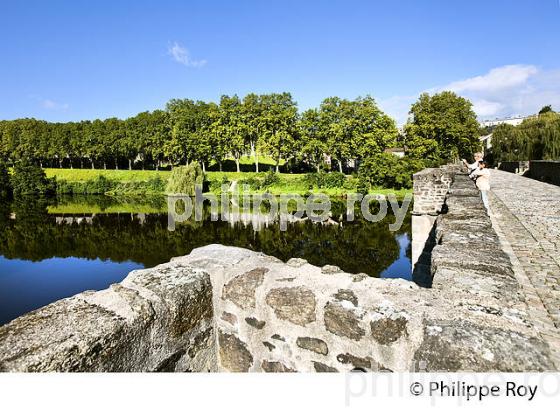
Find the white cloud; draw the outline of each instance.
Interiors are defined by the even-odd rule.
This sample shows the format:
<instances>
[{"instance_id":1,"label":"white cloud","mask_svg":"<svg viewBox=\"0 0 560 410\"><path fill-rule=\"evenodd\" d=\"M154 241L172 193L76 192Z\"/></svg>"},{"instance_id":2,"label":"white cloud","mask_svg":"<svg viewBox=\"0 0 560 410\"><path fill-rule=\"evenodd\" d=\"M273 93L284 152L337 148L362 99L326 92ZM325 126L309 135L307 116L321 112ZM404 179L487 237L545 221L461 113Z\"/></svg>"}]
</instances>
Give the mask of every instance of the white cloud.
<instances>
[{"instance_id":1,"label":"white cloud","mask_svg":"<svg viewBox=\"0 0 560 410\"><path fill-rule=\"evenodd\" d=\"M173 60L188 67L192 67L197 68L204 66L207 62L206 60L195 60L191 58L189 51L178 43L174 42L173 44L168 46L168 54L172 56Z\"/></svg>"},{"instance_id":2,"label":"white cloud","mask_svg":"<svg viewBox=\"0 0 560 410\"><path fill-rule=\"evenodd\" d=\"M480 99L472 100L471 101L473 104L473 109L478 116L482 117L491 116L498 112L502 111L504 109L504 105L502 103Z\"/></svg>"},{"instance_id":3,"label":"white cloud","mask_svg":"<svg viewBox=\"0 0 560 410\"><path fill-rule=\"evenodd\" d=\"M529 78L537 73L538 69L534 66L530 65L507 65L500 67L491 69L487 74L477 76L463 80L453 82L442 88L458 93L467 92L482 92L482 93L499 91L521 86L526 83Z\"/></svg>"},{"instance_id":4,"label":"white cloud","mask_svg":"<svg viewBox=\"0 0 560 410\"><path fill-rule=\"evenodd\" d=\"M474 110L481 119L533 114L537 112L542 106L550 104L556 109L560 109L560 69L544 70L532 65L507 65L494 68L484 74L452 82L446 85L432 88L424 91L431 94L447 90L452 91L472 101ZM396 96L380 101L381 107L394 116L399 124L403 124L406 120L410 106L419 96Z\"/></svg>"},{"instance_id":5,"label":"white cloud","mask_svg":"<svg viewBox=\"0 0 560 410\"><path fill-rule=\"evenodd\" d=\"M42 107L46 109L53 110L65 110L69 108L69 104L63 103L59 103L50 99L42 99L40 102Z\"/></svg>"}]
</instances>

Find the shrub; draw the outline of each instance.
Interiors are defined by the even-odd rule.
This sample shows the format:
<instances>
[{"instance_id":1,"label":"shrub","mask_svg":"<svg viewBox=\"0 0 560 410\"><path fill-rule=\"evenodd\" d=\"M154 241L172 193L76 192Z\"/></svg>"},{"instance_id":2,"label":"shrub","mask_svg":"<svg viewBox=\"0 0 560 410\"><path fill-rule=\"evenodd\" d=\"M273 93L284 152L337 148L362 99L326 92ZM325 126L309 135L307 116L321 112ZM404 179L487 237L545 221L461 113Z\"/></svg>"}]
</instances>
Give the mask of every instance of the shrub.
<instances>
[{"instance_id":1,"label":"shrub","mask_svg":"<svg viewBox=\"0 0 560 410\"><path fill-rule=\"evenodd\" d=\"M359 170L358 177L360 179L359 186L359 190L369 189L373 187L379 187L399 189L408 189L412 188L412 175L425 167L424 161L407 158L399 158L389 153L378 154L372 157L365 159Z\"/></svg>"},{"instance_id":2,"label":"shrub","mask_svg":"<svg viewBox=\"0 0 560 410\"><path fill-rule=\"evenodd\" d=\"M0 161L0 197L5 197L10 196L12 192L12 188L9 175L8 168L5 162L1 160Z\"/></svg>"},{"instance_id":3,"label":"shrub","mask_svg":"<svg viewBox=\"0 0 560 410\"><path fill-rule=\"evenodd\" d=\"M342 188L344 185L346 181L346 175L340 172L329 172L331 173L324 174L323 183L323 188Z\"/></svg>"},{"instance_id":4,"label":"shrub","mask_svg":"<svg viewBox=\"0 0 560 410\"><path fill-rule=\"evenodd\" d=\"M61 180L57 181L57 192L60 194L105 194L113 190L117 187L118 183L100 175L94 179L83 182L69 182L65 180Z\"/></svg>"},{"instance_id":5,"label":"shrub","mask_svg":"<svg viewBox=\"0 0 560 410\"><path fill-rule=\"evenodd\" d=\"M243 185L248 185L251 189L256 190L260 189L262 181L258 178L253 176L249 176L251 177L244 178L239 181L239 185L243 187Z\"/></svg>"},{"instance_id":6,"label":"shrub","mask_svg":"<svg viewBox=\"0 0 560 410\"><path fill-rule=\"evenodd\" d=\"M264 179L261 184L261 188L265 188L276 184L280 182L280 178L277 173L271 170L269 170L269 171L265 173L265 175Z\"/></svg>"},{"instance_id":7,"label":"shrub","mask_svg":"<svg viewBox=\"0 0 560 410\"><path fill-rule=\"evenodd\" d=\"M76 181L71 182L64 180L57 181L57 192L60 194L72 194L99 195L107 194L110 195L125 195L129 196L142 195L152 195L165 193L166 183L158 176L150 178L146 181L119 181L111 180L101 175L93 179L82 182Z\"/></svg>"},{"instance_id":8,"label":"shrub","mask_svg":"<svg viewBox=\"0 0 560 410\"><path fill-rule=\"evenodd\" d=\"M320 188L343 188L347 182L347 179L344 173L339 172L335 172L325 173L320 172L318 173L305 174L304 181L310 190L315 187Z\"/></svg>"},{"instance_id":9,"label":"shrub","mask_svg":"<svg viewBox=\"0 0 560 410\"><path fill-rule=\"evenodd\" d=\"M205 179L203 171L198 163L192 163L187 166L174 167L172 171L166 187L166 192L169 194L183 194L191 196L195 196L195 185L204 185Z\"/></svg>"},{"instance_id":10,"label":"shrub","mask_svg":"<svg viewBox=\"0 0 560 410\"><path fill-rule=\"evenodd\" d=\"M158 176L147 179L147 181L141 181L119 182L109 181L113 187L105 192L112 195L147 195L160 194L166 191L166 183Z\"/></svg>"},{"instance_id":11,"label":"shrub","mask_svg":"<svg viewBox=\"0 0 560 410\"><path fill-rule=\"evenodd\" d=\"M33 195L48 196L56 193L56 182L55 178L47 178L45 172L39 167L28 162L23 161L15 164L14 171L11 181L14 196Z\"/></svg>"},{"instance_id":12,"label":"shrub","mask_svg":"<svg viewBox=\"0 0 560 410\"><path fill-rule=\"evenodd\" d=\"M243 185L247 185L253 190L261 190L271 186L279 183L281 180L278 174L271 170L260 173L255 176L250 176L239 180L238 183L241 188Z\"/></svg>"},{"instance_id":13,"label":"shrub","mask_svg":"<svg viewBox=\"0 0 560 410\"><path fill-rule=\"evenodd\" d=\"M221 192L221 187L226 184L229 186L230 182L227 176L228 175L224 175L220 178L214 179L209 182L209 189L211 192L215 192L217 193Z\"/></svg>"}]
</instances>

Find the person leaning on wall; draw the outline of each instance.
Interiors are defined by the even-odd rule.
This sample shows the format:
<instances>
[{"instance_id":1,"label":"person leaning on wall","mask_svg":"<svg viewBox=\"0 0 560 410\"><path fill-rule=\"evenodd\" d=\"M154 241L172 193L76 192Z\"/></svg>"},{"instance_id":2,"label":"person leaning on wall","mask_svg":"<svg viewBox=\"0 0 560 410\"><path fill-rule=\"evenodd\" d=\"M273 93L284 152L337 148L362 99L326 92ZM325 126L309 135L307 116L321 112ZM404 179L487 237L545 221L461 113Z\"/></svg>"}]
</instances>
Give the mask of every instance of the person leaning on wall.
<instances>
[{"instance_id":1,"label":"person leaning on wall","mask_svg":"<svg viewBox=\"0 0 560 410\"><path fill-rule=\"evenodd\" d=\"M467 166L469 174L472 174L472 172L479 168L479 162L483 160L484 158L483 153L481 152L475 152L474 157L475 161L471 164L470 165L466 159L462 160L465 165Z\"/></svg>"},{"instance_id":2,"label":"person leaning on wall","mask_svg":"<svg viewBox=\"0 0 560 410\"><path fill-rule=\"evenodd\" d=\"M481 194L481 197L488 214L490 213L488 198L488 193L490 189L490 172L488 168L488 163L485 161L479 161L479 167L470 173L471 177L475 178L475 183Z\"/></svg>"}]
</instances>

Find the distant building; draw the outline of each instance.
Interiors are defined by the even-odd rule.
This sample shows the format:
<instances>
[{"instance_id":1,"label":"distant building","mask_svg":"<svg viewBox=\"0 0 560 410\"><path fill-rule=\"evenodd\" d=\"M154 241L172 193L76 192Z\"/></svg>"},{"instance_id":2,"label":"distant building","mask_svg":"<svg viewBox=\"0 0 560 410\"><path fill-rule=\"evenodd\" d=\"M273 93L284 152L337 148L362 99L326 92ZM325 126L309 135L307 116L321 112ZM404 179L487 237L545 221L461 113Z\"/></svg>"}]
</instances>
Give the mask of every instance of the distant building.
<instances>
[{"instance_id":1,"label":"distant building","mask_svg":"<svg viewBox=\"0 0 560 410\"><path fill-rule=\"evenodd\" d=\"M493 127L502 124L508 124L516 126L522 123L526 119L533 118L537 115L532 115L530 116L518 116L502 118L498 118L491 120L480 121L480 125L483 127Z\"/></svg>"},{"instance_id":2,"label":"distant building","mask_svg":"<svg viewBox=\"0 0 560 410\"><path fill-rule=\"evenodd\" d=\"M492 133L489 134L484 136L480 136L479 139L483 147L484 152L487 152L492 146Z\"/></svg>"}]
</instances>

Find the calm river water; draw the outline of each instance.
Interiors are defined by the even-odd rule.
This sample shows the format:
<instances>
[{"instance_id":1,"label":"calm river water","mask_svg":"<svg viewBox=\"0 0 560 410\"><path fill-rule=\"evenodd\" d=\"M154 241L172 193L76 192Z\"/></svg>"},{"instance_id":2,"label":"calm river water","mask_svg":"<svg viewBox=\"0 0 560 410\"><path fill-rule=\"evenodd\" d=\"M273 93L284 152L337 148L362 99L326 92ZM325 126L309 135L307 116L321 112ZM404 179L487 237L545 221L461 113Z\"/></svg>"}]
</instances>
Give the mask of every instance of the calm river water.
<instances>
[{"instance_id":1,"label":"calm river water","mask_svg":"<svg viewBox=\"0 0 560 410\"><path fill-rule=\"evenodd\" d=\"M205 212L203 222L190 221L178 224L173 232L168 230L167 203L162 197L148 200L127 200L98 196L78 197L74 196L48 201L26 200L0 204L0 325L30 311L62 298L68 297L86 290L99 290L122 280L131 270L154 266L168 261L173 257L188 254L194 248L213 243L242 247L273 255L285 261L293 257L303 258L316 265L336 265L351 273L364 272L372 276L411 279L410 244L410 214L399 231L390 232L388 225L395 220L391 215L381 222L371 223L358 217L352 222L344 221L345 203L333 200L332 217L329 223L314 223L310 221L289 222L286 231L281 231L278 223L267 223L252 215L238 222L211 221L209 210Z\"/></svg>"}]
</instances>

